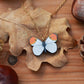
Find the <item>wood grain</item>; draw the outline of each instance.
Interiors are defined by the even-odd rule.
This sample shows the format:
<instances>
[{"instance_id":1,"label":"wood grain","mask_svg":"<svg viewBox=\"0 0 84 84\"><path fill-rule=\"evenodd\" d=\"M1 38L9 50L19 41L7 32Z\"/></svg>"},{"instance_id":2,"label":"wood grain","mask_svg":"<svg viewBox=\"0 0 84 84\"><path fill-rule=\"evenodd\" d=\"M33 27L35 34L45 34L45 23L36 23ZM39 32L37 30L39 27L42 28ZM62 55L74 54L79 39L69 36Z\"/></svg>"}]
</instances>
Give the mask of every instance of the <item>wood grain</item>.
<instances>
[{"instance_id":1,"label":"wood grain","mask_svg":"<svg viewBox=\"0 0 84 84\"><path fill-rule=\"evenodd\" d=\"M68 50L67 54L66 55L68 59L68 62L64 67L60 68L55 68L48 64L44 63L43 63L41 68L38 72L34 72L28 69L25 64L25 55L23 55L19 56L18 61L18 63L14 66L10 66L18 73L19 79L19 84L84 84L84 62L80 56L80 50L79 45L78 45L79 46L73 49ZM71 12L71 8L73 0L67 0L67 2L65 4L60 10L56 16L56 18L60 18L65 17L69 20L70 26L71 24L72 35L78 42L78 44L80 43L79 42L81 38L84 34L84 23L81 23L76 20L72 15ZM40 7L52 13L55 12L57 6L59 6L59 3L63 0L33 0L33 2L35 6L36 7ZM2 54L7 53L7 55L9 55L8 51L9 47L7 42L4 47L4 52L3 50ZM0 9L2 12L1 6ZM17 8L19 6L18 4ZM8 64L7 61L6 63Z\"/></svg>"}]
</instances>

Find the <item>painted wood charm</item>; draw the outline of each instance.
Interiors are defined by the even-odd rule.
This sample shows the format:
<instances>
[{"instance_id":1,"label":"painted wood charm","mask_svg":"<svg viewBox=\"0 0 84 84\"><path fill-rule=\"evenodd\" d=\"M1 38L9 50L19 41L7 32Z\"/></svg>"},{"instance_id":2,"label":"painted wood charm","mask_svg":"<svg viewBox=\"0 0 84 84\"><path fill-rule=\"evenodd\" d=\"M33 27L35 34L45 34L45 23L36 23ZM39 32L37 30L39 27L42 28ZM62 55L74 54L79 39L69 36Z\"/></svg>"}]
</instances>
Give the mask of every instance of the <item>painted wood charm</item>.
<instances>
[{"instance_id":1,"label":"painted wood charm","mask_svg":"<svg viewBox=\"0 0 84 84\"><path fill-rule=\"evenodd\" d=\"M56 43L57 39L57 35L53 33L54 34L49 35L49 37L43 42L40 40L34 37L31 37L30 39L30 43L32 47L33 45L33 51L34 55L39 56L44 52L46 53L47 51L51 53L55 53L57 50L57 44Z\"/></svg>"}]
</instances>

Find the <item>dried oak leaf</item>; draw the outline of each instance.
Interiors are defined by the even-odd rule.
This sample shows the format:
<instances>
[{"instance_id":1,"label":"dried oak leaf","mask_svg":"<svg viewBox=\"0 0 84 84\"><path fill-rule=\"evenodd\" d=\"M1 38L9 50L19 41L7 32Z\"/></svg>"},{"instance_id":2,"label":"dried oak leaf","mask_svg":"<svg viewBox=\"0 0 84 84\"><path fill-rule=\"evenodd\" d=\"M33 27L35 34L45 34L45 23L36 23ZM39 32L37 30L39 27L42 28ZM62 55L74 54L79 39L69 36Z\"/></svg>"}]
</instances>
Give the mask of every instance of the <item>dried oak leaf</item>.
<instances>
[{"instance_id":1,"label":"dried oak leaf","mask_svg":"<svg viewBox=\"0 0 84 84\"><path fill-rule=\"evenodd\" d=\"M67 49L72 48L73 48L75 44L75 40L71 37L67 31L70 27L67 20L65 18L59 19L55 19L51 18L51 13L50 13L45 10L40 8L36 8L34 9L32 5L31 0L27 0L24 5L27 11L28 12L24 12L24 8L23 6L20 8L7 13L3 14L0 16L1 20L0 21L0 38L2 38L5 42L8 38L9 35L9 39L10 51L13 55L18 56L22 53L23 50L26 50L27 53L26 58L26 63L28 68L34 71L38 71L40 67L43 62L47 62L55 67L60 67L64 66L67 61L67 59L64 53L65 49L67 52ZM49 34L53 33L57 33L58 35L58 42L57 40L58 49L57 53L53 54L47 53L46 54L44 53L39 57L34 56L33 51L32 53L32 48L28 41L28 40L31 36L35 36L40 39L42 40L42 38L38 35L41 34L43 35L46 31L46 29L49 22L50 24L49 29L49 33L45 38L45 39L47 38ZM38 34L35 27L37 26L38 27L40 31L39 32ZM36 25L33 24L35 23ZM33 19L33 21L31 20ZM32 19L31 18L32 16Z\"/></svg>"}]
</instances>

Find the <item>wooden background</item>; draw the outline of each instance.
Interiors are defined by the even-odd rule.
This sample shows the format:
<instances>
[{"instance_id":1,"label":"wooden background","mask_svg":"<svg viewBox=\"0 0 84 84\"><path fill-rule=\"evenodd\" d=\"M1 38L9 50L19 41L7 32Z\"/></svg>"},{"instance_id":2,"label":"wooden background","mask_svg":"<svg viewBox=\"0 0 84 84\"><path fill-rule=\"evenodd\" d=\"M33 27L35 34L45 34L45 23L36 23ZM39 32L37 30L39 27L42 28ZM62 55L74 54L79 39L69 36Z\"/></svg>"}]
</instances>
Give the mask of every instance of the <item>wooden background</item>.
<instances>
[{"instance_id":1,"label":"wooden background","mask_svg":"<svg viewBox=\"0 0 84 84\"><path fill-rule=\"evenodd\" d=\"M55 68L48 64L44 63L38 72L34 72L28 69L25 64L25 54L24 56L20 56L19 59L18 63L14 66L12 68L18 73L19 79L19 84L84 84L84 62L80 56L80 50L79 45L77 45L79 46L73 49L68 50L67 54L66 55L67 59L68 57L68 62L64 67L60 68ZM79 42L81 38L84 34L84 23L81 23L76 20L72 15L71 12L71 8L73 0L67 0L67 2L65 4L60 10L56 16L56 18L59 18L66 17L69 21L71 25L72 33L73 37L78 41L78 44L80 43ZM62 0L33 0L33 2L36 7L40 7L52 13L55 12L56 8L57 7L58 7ZM8 3L5 3L5 6L1 5L3 6L0 5L0 12L2 12L4 7L7 7L5 9L10 6L6 4ZM4 50L3 53L4 54L5 54L4 52L8 52L8 44L5 44ZM9 3L12 4L13 8L14 8L18 7L17 0L16 3ZM2 0L0 0L1 3ZM9 0L11 1L13 0Z\"/></svg>"}]
</instances>

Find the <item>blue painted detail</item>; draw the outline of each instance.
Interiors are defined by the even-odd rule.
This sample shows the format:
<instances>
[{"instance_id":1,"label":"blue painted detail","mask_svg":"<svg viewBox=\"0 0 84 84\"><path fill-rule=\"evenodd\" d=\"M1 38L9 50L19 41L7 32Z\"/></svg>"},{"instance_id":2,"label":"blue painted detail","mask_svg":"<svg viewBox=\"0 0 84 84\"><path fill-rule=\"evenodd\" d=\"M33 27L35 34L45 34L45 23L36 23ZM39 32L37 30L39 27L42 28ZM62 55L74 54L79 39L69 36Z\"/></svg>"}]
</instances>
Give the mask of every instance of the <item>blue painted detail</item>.
<instances>
[{"instance_id":1,"label":"blue painted detail","mask_svg":"<svg viewBox=\"0 0 84 84\"><path fill-rule=\"evenodd\" d=\"M47 52L45 47L46 45L45 41L44 43L43 41L42 44L44 47L44 52L46 53Z\"/></svg>"}]
</instances>

